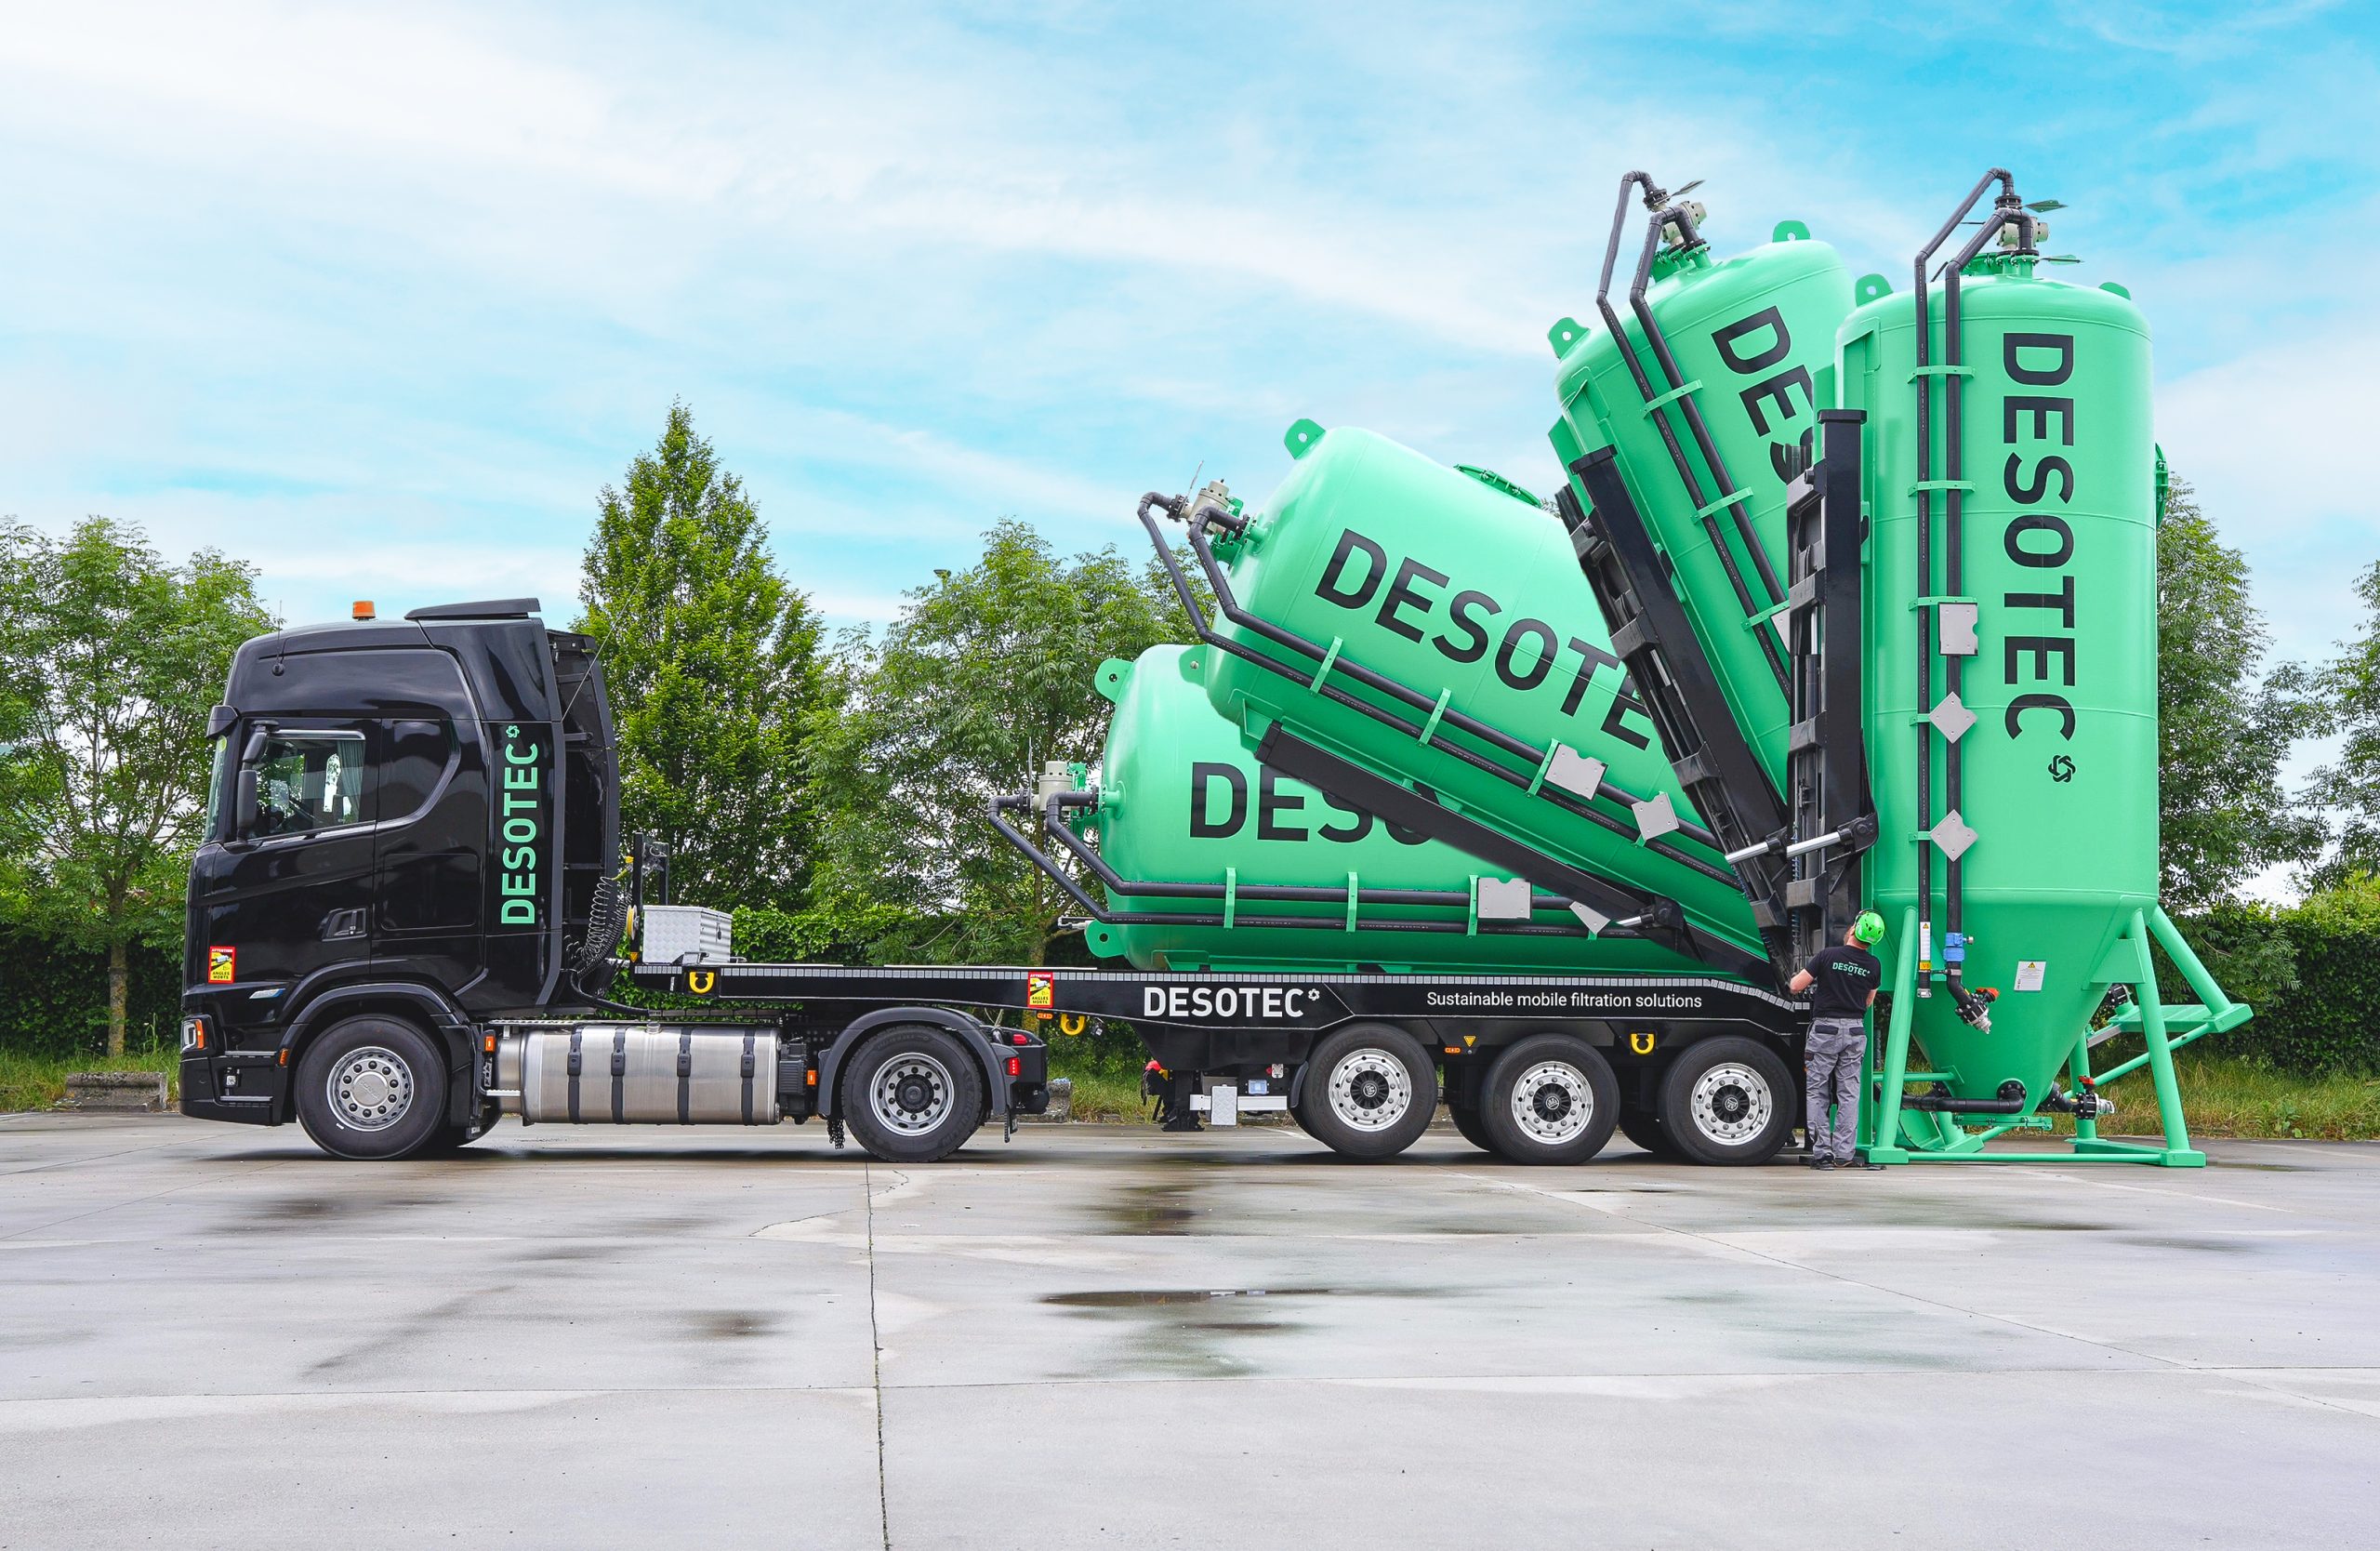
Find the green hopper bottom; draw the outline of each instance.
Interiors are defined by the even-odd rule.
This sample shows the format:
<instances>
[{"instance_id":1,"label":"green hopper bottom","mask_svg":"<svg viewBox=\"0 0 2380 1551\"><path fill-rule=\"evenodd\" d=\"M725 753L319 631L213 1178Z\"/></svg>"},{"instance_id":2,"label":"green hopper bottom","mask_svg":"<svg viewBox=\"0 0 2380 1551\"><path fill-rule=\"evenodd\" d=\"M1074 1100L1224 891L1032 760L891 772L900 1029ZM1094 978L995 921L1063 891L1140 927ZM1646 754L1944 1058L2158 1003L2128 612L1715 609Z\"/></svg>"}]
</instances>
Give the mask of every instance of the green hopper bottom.
<instances>
[{"instance_id":1,"label":"green hopper bottom","mask_svg":"<svg viewBox=\"0 0 2380 1551\"><path fill-rule=\"evenodd\" d=\"M2190 1147L2172 1052L2208 1035L2227 1031L2248 1020L2252 1009L2227 997L2161 908L2134 912L2119 945L2129 948L2134 965L2135 1004L2109 1027L2143 1035L2145 1053L2098 1075L2090 1070L2091 1029L2080 1029L2066 1068L2071 1085L2081 1091L2086 1079L2103 1088L2146 1067L2151 1075L2163 1141L2160 1146L2099 1138L2096 1118L2077 1118L2076 1135L2068 1150L1988 1150L1988 1145L2011 1132L2045 1129L2046 1117L2015 1115L1971 1130L1954 1114L1901 1109L1910 1083L1953 1080L1955 1073L1909 1070L1915 973L1916 911L1911 908L1903 917L1881 1073L1871 1049L1862 1073L1862 1092L1871 1099L1861 1115L1860 1138L1870 1160L1882 1164L1929 1162L2052 1163L2123 1162L2183 1168L2204 1167L2205 1154ZM2201 1002L2163 1005L2159 1000L2151 943L2161 947Z\"/></svg>"}]
</instances>

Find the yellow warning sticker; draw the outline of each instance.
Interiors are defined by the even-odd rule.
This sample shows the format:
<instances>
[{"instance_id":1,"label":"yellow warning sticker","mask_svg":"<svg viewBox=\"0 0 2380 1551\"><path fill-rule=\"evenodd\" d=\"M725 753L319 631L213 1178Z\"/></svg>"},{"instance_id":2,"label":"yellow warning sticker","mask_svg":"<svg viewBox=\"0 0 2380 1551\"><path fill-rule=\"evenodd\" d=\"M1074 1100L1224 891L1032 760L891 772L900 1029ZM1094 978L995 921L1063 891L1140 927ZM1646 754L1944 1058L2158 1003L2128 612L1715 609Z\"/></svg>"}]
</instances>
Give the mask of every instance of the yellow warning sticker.
<instances>
[{"instance_id":1,"label":"yellow warning sticker","mask_svg":"<svg viewBox=\"0 0 2380 1551\"><path fill-rule=\"evenodd\" d=\"M1054 975L1047 972L1028 972L1027 1006L1031 1009L1049 1009L1054 1006Z\"/></svg>"},{"instance_id":2,"label":"yellow warning sticker","mask_svg":"<svg viewBox=\"0 0 2380 1551\"><path fill-rule=\"evenodd\" d=\"M213 946L208 948L207 970L207 982L211 984L231 984L236 982L236 948L229 946Z\"/></svg>"}]
</instances>

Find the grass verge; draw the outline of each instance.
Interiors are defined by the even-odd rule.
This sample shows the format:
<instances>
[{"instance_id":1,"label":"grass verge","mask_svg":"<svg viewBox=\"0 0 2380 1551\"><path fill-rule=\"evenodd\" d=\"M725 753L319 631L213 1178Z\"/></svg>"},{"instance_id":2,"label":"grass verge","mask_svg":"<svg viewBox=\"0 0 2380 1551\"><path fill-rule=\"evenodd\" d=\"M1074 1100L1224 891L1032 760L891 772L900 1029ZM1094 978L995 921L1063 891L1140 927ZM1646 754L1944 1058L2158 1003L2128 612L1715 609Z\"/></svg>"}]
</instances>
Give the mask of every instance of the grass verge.
<instances>
[{"instance_id":1,"label":"grass verge","mask_svg":"<svg viewBox=\"0 0 2380 1551\"><path fill-rule=\"evenodd\" d=\"M2217 1051L2190 1048L2176 1054L2175 1064L2187 1123L2193 1137L2342 1140L2380 1140L2380 1078L2357 1073L2306 1077L2279 1072ZM2108 1091L2119 1107L2117 1116L2099 1124L2103 1135L2151 1134L2158 1129L2155 1092L2145 1068L2123 1079ZM2110 1066L2136 1052L2137 1041L2113 1041L2095 1054L2100 1066ZM2058 1117L2057 1133L2071 1134L2071 1120Z\"/></svg>"},{"instance_id":2,"label":"grass verge","mask_svg":"<svg viewBox=\"0 0 2380 1551\"><path fill-rule=\"evenodd\" d=\"M99 1054L66 1056L37 1055L0 1047L0 1112L53 1107L64 1097L66 1078L72 1073L100 1070L130 1070L165 1072L168 1077L169 1101L178 1100L178 1051L175 1047L161 1045L128 1052L119 1059Z\"/></svg>"}]
</instances>

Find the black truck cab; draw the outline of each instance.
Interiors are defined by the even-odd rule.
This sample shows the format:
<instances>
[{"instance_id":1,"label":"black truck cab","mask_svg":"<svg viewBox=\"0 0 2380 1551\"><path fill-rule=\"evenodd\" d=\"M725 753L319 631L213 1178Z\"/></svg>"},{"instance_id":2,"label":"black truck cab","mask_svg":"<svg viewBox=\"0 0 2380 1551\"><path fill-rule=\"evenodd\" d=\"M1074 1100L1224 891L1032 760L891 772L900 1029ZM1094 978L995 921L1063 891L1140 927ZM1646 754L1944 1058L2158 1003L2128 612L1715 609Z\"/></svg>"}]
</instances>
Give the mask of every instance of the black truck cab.
<instances>
[{"instance_id":1,"label":"black truck cab","mask_svg":"<svg viewBox=\"0 0 2380 1551\"><path fill-rule=\"evenodd\" d=\"M573 985L576 969L614 947L588 939L590 913L615 923L616 904L599 907L620 855L610 707L587 637L545 629L531 599L418 608L403 618L288 629L243 644L209 727L218 741L206 829L192 868L185 936L184 1113L270 1124L289 1119L289 1076L306 1036L329 1019L378 1011L466 1037L453 1064L468 1064L471 1026L585 1001Z\"/></svg>"}]
</instances>

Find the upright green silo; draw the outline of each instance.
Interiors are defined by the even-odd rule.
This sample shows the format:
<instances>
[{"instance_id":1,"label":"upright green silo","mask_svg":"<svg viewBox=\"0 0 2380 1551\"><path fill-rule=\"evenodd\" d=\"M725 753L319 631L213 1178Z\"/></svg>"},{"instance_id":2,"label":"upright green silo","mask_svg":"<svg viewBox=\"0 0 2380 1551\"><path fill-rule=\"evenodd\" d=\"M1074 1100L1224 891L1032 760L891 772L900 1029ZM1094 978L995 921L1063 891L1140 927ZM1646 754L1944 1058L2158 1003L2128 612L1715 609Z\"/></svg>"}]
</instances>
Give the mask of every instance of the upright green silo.
<instances>
[{"instance_id":1,"label":"upright green silo","mask_svg":"<svg viewBox=\"0 0 2380 1551\"><path fill-rule=\"evenodd\" d=\"M1898 1135L1964 1147L1977 1138L1950 1122L1998 1123L1984 1105L2028 1115L2048 1095L2111 983L2137 984L2144 1002L2157 1000L2145 954L2151 935L2166 942L2204 993L2200 1027L2245 1017L2211 984L2157 910L2159 780L2155 593L2156 497L2149 327L2124 293L2045 279L2013 214L2008 241L1928 289L1923 335L1916 299L1871 278L1840 334L1839 391L1844 407L1866 411L1868 755L1881 837L1865 859L1864 889L1894 931L1882 954L1906 974L1890 1021L1897 1054L1931 1071L1915 1103L1955 1111L1899 1113L1901 1072L1886 1071L1885 1153ZM2160 1070L2160 1099L2178 1129L2169 1070ZM2168 1161L2193 1161L2171 1132Z\"/></svg>"},{"instance_id":2,"label":"upright green silo","mask_svg":"<svg viewBox=\"0 0 2380 1551\"><path fill-rule=\"evenodd\" d=\"M1112 659L1098 669L1097 687L1115 705L1096 780L1098 804L1076 821L1122 881L1201 885L1200 895L1107 890L1109 908L1129 920L1087 926L1086 942L1101 957L1122 956L1139 969L1332 969L1343 971L1582 974L1616 972L1693 973L1694 961L1649 941L1618 935L1591 935L1558 902L1540 895L1527 920L1481 920L1476 906L1479 881L1510 882L1480 862L1262 766L1205 698L1200 674L1206 646L1156 645L1130 663ZM1284 888L1323 897L1281 899Z\"/></svg>"}]
</instances>

